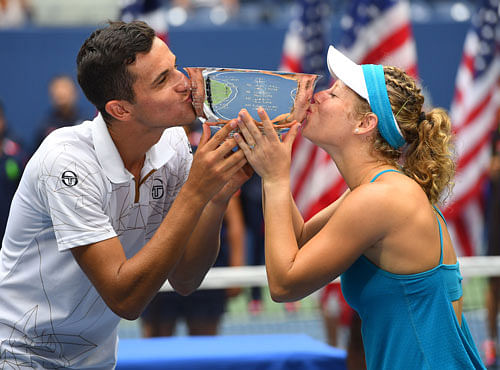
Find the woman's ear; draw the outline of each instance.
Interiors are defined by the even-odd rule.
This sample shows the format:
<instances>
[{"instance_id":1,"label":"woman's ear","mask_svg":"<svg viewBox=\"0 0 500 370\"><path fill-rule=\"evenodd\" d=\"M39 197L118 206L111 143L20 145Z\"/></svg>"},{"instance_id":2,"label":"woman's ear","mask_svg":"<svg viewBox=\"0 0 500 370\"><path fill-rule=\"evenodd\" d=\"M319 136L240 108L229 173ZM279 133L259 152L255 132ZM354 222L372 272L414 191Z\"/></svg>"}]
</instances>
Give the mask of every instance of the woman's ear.
<instances>
[{"instance_id":1,"label":"woman's ear","mask_svg":"<svg viewBox=\"0 0 500 370\"><path fill-rule=\"evenodd\" d=\"M368 133L377 129L378 122L378 118L375 113L371 112L370 113L366 113L363 117L358 123L356 127L356 133L363 134L364 134Z\"/></svg>"},{"instance_id":2,"label":"woman's ear","mask_svg":"<svg viewBox=\"0 0 500 370\"><path fill-rule=\"evenodd\" d=\"M130 107L128 102L123 100L111 100L106 103L105 108L106 112L116 119L120 121L124 121L130 119L131 112Z\"/></svg>"}]
</instances>

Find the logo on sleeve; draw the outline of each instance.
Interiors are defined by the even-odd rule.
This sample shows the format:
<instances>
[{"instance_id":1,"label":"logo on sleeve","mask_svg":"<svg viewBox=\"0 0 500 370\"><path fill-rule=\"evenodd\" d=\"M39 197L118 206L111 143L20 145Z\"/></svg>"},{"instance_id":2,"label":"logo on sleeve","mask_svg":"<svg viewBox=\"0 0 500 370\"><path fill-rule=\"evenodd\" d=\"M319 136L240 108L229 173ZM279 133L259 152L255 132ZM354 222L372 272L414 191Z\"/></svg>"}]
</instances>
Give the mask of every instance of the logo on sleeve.
<instances>
[{"instance_id":1,"label":"logo on sleeve","mask_svg":"<svg viewBox=\"0 0 500 370\"><path fill-rule=\"evenodd\" d=\"M159 199L163 197L164 193L164 188L163 183L161 179L156 178L153 180L152 193L152 198L155 199Z\"/></svg>"},{"instance_id":2,"label":"logo on sleeve","mask_svg":"<svg viewBox=\"0 0 500 370\"><path fill-rule=\"evenodd\" d=\"M69 187L73 187L74 186L78 183L78 179L76 174L72 171L67 170L69 171L64 171L61 178L63 183L64 184Z\"/></svg>"}]
</instances>

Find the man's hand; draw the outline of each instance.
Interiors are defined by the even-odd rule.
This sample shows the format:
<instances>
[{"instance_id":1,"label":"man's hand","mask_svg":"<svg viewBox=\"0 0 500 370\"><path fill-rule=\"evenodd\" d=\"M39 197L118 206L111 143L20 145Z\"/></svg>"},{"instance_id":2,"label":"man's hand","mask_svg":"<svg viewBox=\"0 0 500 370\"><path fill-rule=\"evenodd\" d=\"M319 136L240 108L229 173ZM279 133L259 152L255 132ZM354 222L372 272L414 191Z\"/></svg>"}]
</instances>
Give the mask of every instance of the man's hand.
<instances>
[{"instance_id":1,"label":"man's hand","mask_svg":"<svg viewBox=\"0 0 500 370\"><path fill-rule=\"evenodd\" d=\"M205 123L203 126L203 133L197 150L194 156L192 165L188 179L184 186L190 188L195 195L207 202L220 192L220 197L229 199L232 194L246 181L247 177L240 172L247 162L244 154L240 151L233 152L232 149L237 146L235 140L227 136L237 125L235 120L231 120L212 137L210 137L210 129ZM226 189L221 192L222 188Z\"/></svg>"},{"instance_id":2,"label":"man's hand","mask_svg":"<svg viewBox=\"0 0 500 370\"><path fill-rule=\"evenodd\" d=\"M228 182L212 199L212 202L219 203L227 203L230 199L253 174L255 172L247 162Z\"/></svg>"}]
</instances>

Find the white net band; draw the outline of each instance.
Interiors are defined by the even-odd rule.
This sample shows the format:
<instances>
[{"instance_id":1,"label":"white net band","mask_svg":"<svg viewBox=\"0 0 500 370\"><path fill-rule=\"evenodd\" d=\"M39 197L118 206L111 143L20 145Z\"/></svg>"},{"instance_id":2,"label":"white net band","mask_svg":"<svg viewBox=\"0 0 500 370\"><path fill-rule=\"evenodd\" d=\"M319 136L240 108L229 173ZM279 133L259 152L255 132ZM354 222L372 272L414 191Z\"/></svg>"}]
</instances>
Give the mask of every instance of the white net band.
<instances>
[{"instance_id":1,"label":"white net band","mask_svg":"<svg viewBox=\"0 0 500 370\"><path fill-rule=\"evenodd\" d=\"M215 267L210 270L201 285L199 289L219 289L235 287L267 286L267 279L265 266L260 266L221 267ZM461 275L465 278L473 276L477 277L500 276L500 256L480 256L476 257L463 257L459 258ZM161 291L171 291L173 290L170 284L166 282L161 289ZM335 281L339 281L338 277Z\"/></svg>"}]
</instances>

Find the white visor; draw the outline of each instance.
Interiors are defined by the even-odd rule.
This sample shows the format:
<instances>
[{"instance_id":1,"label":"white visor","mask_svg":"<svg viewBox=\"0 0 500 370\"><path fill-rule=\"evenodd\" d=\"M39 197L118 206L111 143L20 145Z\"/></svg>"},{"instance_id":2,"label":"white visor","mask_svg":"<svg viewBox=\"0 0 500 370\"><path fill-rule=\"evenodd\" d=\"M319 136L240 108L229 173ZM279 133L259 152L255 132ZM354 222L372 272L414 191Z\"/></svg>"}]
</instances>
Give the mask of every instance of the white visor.
<instances>
[{"instance_id":1,"label":"white visor","mask_svg":"<svg viewBox=\"0 0 500 370\"><path fill-rule=\"evenodd\" d=\"M329 48L327 58L327 64L331 74L339 79L350 88L363 98L369 101L368 91L367 90L363 71L361 66L355 63L339 51L334 47L330 45Z\"/></svg>"}]
</instances>

